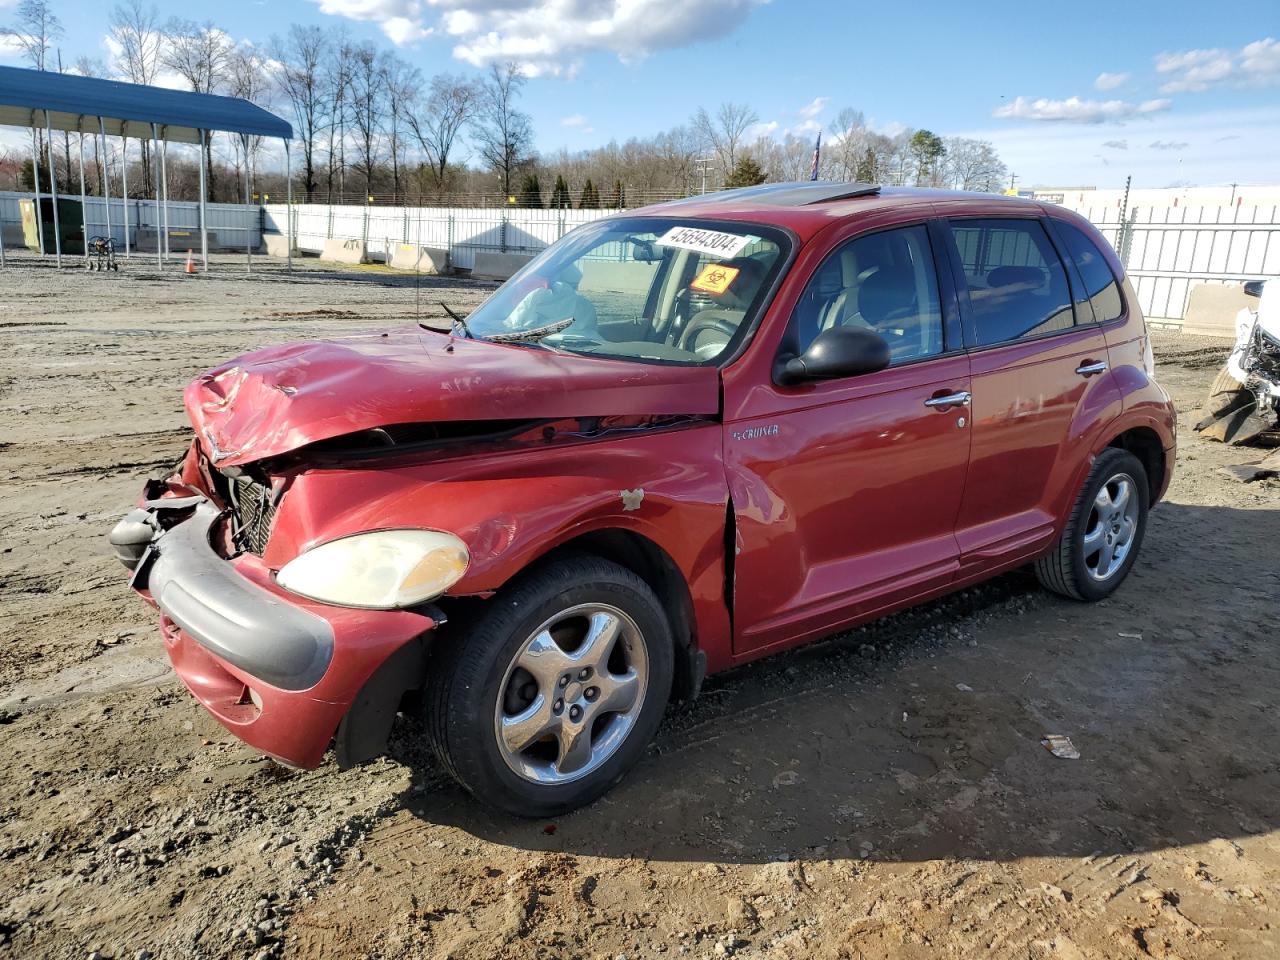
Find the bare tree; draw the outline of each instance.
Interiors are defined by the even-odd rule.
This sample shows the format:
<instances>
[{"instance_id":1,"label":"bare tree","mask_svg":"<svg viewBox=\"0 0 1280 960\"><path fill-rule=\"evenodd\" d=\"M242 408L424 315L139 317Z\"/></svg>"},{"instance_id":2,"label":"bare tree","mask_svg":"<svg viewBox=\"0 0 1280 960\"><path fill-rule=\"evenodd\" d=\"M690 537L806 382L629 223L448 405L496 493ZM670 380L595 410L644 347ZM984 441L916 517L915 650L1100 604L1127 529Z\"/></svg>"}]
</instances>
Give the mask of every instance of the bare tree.
<instances>
[{"instance_id":1,"label":"bare tree","mask_svg":"<svg viewBox=\"0 0 1280 960\"><path fill-rule=\"evenodd\" d=\"M314 201L318 184L315 157L316 146L325 123L325 93L322 72L331 55L330 38L318 27L293 24L284 41L274 36L270 43L271 56L281 65L275 78L279 88L291 106L295 123L295 139L302 143L303 190L307 202Z\"/></svg>"},{"instance_id":2,"label":"bare tree","mask_svg":"<svg viewBox=\"0 0 1280 960\"><path fill-rule=\"evenodd\" d=\"M325 60L321 86L327 113L328 148L327 153L326 187L328 199L332 202L336 186L339 197L345 190L345 153L346 133L350 107L349 91L353 66L353 48L336 29L329 44L329 53Z\"/></svg>"},{"instance_id":3,"label":"bare tree","mask_svg":"<svg viewBox=\"0 0 1280 960\"><path fill-rule=\"evenodd\" d=\"M743 144L748 129L759 120L757 114L749 105L729 102L720 105L714 117L701 107L694 116L693 126L707 148L715 153L723 178L727 178L737 165L739 150Z\"/></svg>"},{"instance_id":4,"label":"bare tree","mask_svg":"<svg viewBox=\"0 0 1280 960\"><path fill-rule=\"evenodd\" d=\"M825 165L836 180L857 180L859 169L870 143L870 132L866 125L863 112L847 106L839 112L828 128L829 135L825 151Z\"/></svg>"},{"instance_id":5,"label":"bare tree","mask_svg":"<svg viewBox=\"0 0 1280 960\"><path fill-rule=\"evenodd\" d=\"M226 34L209 22L202 25L173 18L165 27L166 41L161 51L161 63L181 75L194 93L213 93L225 83L232 46ZM207 197L213 201L215 193L215 169L212 159L213 132L206 133Z\"/></svg>"},{"instance_id":6,"label":"bare tree","mask_svg":"<svg viewBox=\"0 0 1280 960\"><path fill-rule=\"evenodd\" d=\"M64 30L58 17L53 13L51 5L47 0L21 0L16 11L17 21L11 26L0 28L0 36L9 37L16 43L32 66L38 70L47 70L49 65L49 55L55 41L64 35Z\"/></svg>"},{"instance_id":7,"label":"bare tree","mask_svg":"<svg viewBox=\"0 0 1280 960\"><path fill-rule=\"evenodd\" d=\"M487 165L501 175L504 196L512 196L512 176L526 161L532 145L532 122L528 115L518 109L515 103L526 80L518 63L511 61L504 64L493 64L481 87L479 119L474 136L481 156Z\"/></svg>"},{"instance_id":8,"label":"bare tree","mask_svg":"<svg viewBox=\"0 0 1280 960\"><path fill-rule=\"evenodd\" d=\"M251 48L232 50L227 61L226 91L229 95L250 101L260 106L268 107L273 86L267 60ZM233 156L242 156L249 176L251 193L256 191L257 160L261 153L264 138L260 136L233 136ZM237 174L243 173L237 162Z\"/></svg>"},{"instance_id":9,"label":"bare tree","mask_svg":"<svg viewBox=\"0 0 1280 960\"><path fill-rule=\"evenodd\" d=\"M406 145L405 139L410 120L418 112L423 82L420 72L393 53L383 54L381 67L384 92L387 102L387 118L386 135L391 164L393 202L398 202L403 195L401 189L403 158Z\"/></svg>"},{"instance_id":10,"label":"bare tree","mask_svg":"<svg viewBox=\"0 0 1280 960\"><path fill-rule=\"evenodd\" d=\"M17 18L14 25L0 28L0 36L11 38L36 70L47 70L49 54L55 41L64 34L60 20L53 12L48 0L22 0L16 11ZM44 133L37 128L35 149L38 155L44 151Z\"/></svg>"},{"instance_id":11,"label":"bare tree","mask_svg":"<svg viewBox=\"0 0 1280 960\"><path fill-rule=\"evenodd\" d=\"M471 117L480 94L476 84L465 78L441 73L433 78L424 110L410 112L408 119L413 134L427 159L437 195L442 195L447 185L450 158L462 130Z\"/></svg>"},{"instance_id":12,"label":"bare tree","mask_svg":"<svg viewBox=\"0 0 1280 960\"><path fill-rule=\"evenodd\" d=\"M957 189L996 192L1001 189L1008 172L1007 167L1000 159L991 142L961 137L946 138L945 183Z\"/></svg>"},{"instance_id":13,"label":"bare tree","mask_svg":"<svg viewBox=\"0 0 1280 960\"><path fill-rule=\"evenodd\" d=\"M141 0L130 0L114 7L110 14L108 36L119 52L111 64L114 73L133 83L149 85L155 82L160 63L160 51L163 35L160 28L158 11L154 5L144 6ZM140 139L141 148L142 196L149 196L153 194L150 164L150 141L145 137Z\"/></svg>"},{"instance_id":14,"label":"bare tree","mask_svg":"<svg viewBox=\"0 0 1280 960\"><path fill-rule=\"evenodd\" d=\"M354 129L357 161L354 167L364 175L366 197L372 195L373 176L381 154L382 119L384 114L386 86L383 59L377 47L372 42L365 42L353 48L351 53L350 98L350 114Z\"/></svg>"}]
</instances>

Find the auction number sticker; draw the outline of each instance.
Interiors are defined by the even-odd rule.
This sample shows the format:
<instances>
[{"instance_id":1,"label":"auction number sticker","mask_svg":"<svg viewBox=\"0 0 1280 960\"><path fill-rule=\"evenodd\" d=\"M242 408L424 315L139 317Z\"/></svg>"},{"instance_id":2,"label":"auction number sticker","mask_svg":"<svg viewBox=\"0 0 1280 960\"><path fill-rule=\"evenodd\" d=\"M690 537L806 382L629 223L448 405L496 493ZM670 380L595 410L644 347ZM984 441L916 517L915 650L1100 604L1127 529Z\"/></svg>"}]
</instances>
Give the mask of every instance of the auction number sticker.
<instances>
[{"instance_id":1,"label":"auction number sticker","mask_svg":"<svg viewBox=\"0 0 1280 960\"><path fill-rule=\"evenodd\" d=\"M660 246L680 248L727 259L735 257L756 238L749 236L689 227L674 227L656 240L655 244Z\"/></svg>"},{"instance_id":2,"label":"auction number sticker","mask_svg":"<svg viewBox=\"0 0 1280 960\"><path fill-rule=\"evenodd\" d=\"M723 294L730 286L740 272L739 268L729 267L719 264L708 264L700 273L690 285L691 289L715 295Z\"/></svg>"}]
</instances>

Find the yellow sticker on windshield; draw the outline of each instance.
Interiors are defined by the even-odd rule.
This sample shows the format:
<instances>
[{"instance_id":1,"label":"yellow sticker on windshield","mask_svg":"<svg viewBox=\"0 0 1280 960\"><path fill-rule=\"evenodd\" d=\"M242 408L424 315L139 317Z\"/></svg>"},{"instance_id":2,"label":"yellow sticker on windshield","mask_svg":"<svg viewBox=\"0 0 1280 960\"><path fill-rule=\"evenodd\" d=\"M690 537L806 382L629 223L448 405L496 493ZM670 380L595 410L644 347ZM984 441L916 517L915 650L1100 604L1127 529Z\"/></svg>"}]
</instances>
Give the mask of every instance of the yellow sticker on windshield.
<instances>
[{"instance_id":1,"label":"yellow sticker on windshield","mask_svg":"<svg viewBox=\"0 0 1280 960\"><path fill-rule=\"evenodd\" d=\"M729 287L740 272L739 268L729 267L718 264L708 264L690 285L691 289L715 295L724 293Z\"/></svg>"}]
</instances>

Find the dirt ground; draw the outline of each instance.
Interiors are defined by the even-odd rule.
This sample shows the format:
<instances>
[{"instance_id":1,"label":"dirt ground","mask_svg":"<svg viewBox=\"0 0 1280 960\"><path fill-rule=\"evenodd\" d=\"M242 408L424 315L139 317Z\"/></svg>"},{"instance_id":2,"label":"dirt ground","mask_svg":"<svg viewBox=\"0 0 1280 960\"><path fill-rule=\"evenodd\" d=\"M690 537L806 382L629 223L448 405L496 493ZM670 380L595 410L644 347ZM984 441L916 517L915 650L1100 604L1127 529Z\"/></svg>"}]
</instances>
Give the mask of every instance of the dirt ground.
<instances>
[{"instance_id":1,"label":"dirt ground","mask_svg":"<svg viewBox=\"0 0 1280 960\"><path fill-rule=\"evenodd\" d=\"M1227 344L1169 334L1156 338L1162 381L1175 393L1182 424L1179 466L1167 501L1153 513L1141 560L1117 596L1093 607L1060 600L1019 573L803 650L713 678L695 705L673 709L641 766L603 801L557 822L516 822L484 811L435 769L412 720L399 726L391 757L352 771L287 772L238 742L201 710L169 670L149 610L127 590L104 534L136 496L142 476L175 460L187 439L179 391L196 372L252 346L398 322L476 303L491 285L392 277L384 271L238 274L229 260L209 279L134 265L113 276L11 264L0 276L0 957L155 957L757 957L1272 958L1280 955L1280 675L1273 645L1280 593L1280 484L1231 482L1217 469L1242 454L1197 439L1188 426ZM1069 735L1082 757L1060 760L1040 745L1045 734Z\"/></svg>"}]
</instances>

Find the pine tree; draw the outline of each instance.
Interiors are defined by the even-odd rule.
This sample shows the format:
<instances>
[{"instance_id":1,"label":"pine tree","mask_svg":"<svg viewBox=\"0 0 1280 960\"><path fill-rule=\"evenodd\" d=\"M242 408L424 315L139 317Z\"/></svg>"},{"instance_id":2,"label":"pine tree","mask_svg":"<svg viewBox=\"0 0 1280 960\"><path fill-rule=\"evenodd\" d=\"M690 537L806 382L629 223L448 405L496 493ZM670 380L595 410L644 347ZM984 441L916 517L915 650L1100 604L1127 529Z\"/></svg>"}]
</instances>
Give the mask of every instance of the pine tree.
<instances>
[{"instance_id":1,"label":"pine tree","mask_svg":"<svg viewBox=\"0 0 1280 960\"><path fill-rule=\"evenodd\" d=\"M739 161L723 185L725 189L748 187L764 183L767 177L756 161L749 156L744 156Z\"/></svg>"},{"instance_id":2,"label":"pine tree","mask_svg":"<svg viewBox=\"0 0 1280 960\"><path fill-rule=\"evenodd\" d=\"M572 205L568 187L563 175L557 175L550 203L551 208L556 209L569 209Z\"/></svg>"},{"instance_id":3,"label":"pine tree","mask_svg":"<svg viewBox=\"0 0 1280 960\"><path fill-rule=\"evenodd\" d=\"M590 178L587 178L580 194L579 209L597 209L600 204L600 199L598 191Z\"/></svg>"},{"instance_id":4,"label":"pine tree","mask_svg":"<svg viewBox=\"0 0 1280 960\"><path fill-rule=\"evenodd\" d=\"M517 206L528 208L542 208L542 200L540 184L536 174L529 174L524 177L517 199Z\"/></svg>"},{"instance_id":5,"label":"pine tree","mask_svg":"<svg viewBox=\"0 0 1280 960\"><path fill-rule=\"evenodd\" d=\"M623 209L626 203L625 190L621 180L615 180L613 193L609 203L609 208L619 209Z\"/></svg>"},{"instance_id":6,"label":"pine tree","mask_svg":"<svg viewBox=\"0 0 1280 960\"><path fill-rule=\"evenodd\" d=\"M868 145L863 156L856 165L855 178L859 183L873 184L878 181L877 161L874 150Z\"/></svg>"}]
</instances>

